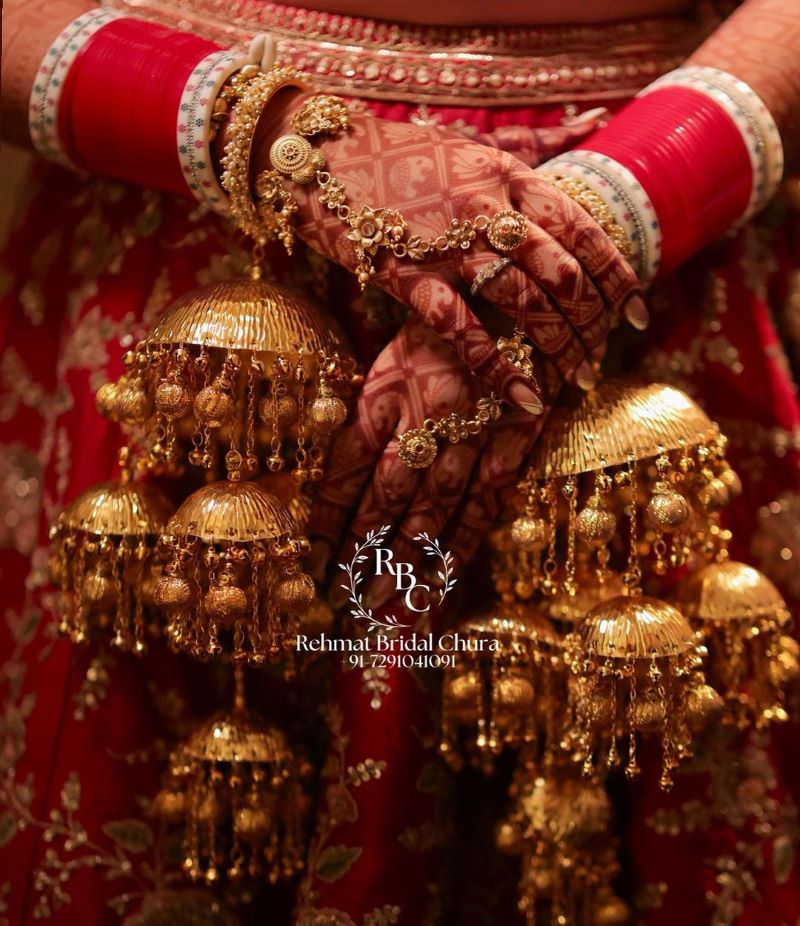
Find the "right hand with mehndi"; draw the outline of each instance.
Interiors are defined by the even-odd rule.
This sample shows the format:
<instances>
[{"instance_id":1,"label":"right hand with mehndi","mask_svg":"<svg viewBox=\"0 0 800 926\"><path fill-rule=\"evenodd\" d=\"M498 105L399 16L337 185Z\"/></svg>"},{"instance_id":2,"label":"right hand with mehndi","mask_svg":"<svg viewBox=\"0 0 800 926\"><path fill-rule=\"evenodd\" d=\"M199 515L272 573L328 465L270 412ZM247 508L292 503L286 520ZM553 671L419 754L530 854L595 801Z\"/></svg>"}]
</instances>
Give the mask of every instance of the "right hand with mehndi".
<instances>
[{"instance_id":1,"label":"right hand with mehndi","mask_svg":"<svg viewBox=\"0 0 800 926\"><path fill-rule=\"evenodd\" d=\"M541 403L521 371L502 356L478 316L487 302L504 312L533 344L540 357L550 361L563 377L587 386L592 384L591 361L601 350L614 321L623 315L639 328L648 320L638 278L603 230L574 201L513 156L434 127L397 123L358 113L350 113L350 129L334 137L319 136L315 142L327 158L327 171L344 185L354 217L365 207L394 209L403 216L410 235L435 238L447 230L454 218L465 220L515 209L527 218L527 237L508 256L512 262L482 286L479 298L470 295L470 287L481 269L501 256L481 233L464 249L452 249L419 262L397 257L387 248L377 249L373 282L416 311L439 336L452 344L462 361L496 393L531 412L541 411ZM355 272L357 263L353 237L359 225L347 224L320 201L318 184L286 181L299 206L295 221L298 236L312 248ZM269 147L278 136L292 132L291 117L302 103L295 97L265 115L254 155L257 170L269 167ZM372 222L363 231L379 237L384 232Z\"/></svg>"}]
</instances>

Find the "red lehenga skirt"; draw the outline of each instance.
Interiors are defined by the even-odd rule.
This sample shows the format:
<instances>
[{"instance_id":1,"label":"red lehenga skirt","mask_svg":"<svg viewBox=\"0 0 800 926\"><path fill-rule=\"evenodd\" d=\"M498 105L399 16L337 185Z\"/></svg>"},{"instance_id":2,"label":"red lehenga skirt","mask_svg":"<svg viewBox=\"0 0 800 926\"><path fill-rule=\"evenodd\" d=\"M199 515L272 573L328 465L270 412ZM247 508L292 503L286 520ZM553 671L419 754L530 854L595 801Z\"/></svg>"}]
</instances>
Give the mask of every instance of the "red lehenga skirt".
<instances>
[{"instance_id":1,"label":"red lehenga skirt","mask_svg":"<svg viewBox=\"0 0 800 926\"><path fill-rule=\"evenodd\" d=\"M148 812L170 749L192 726L219 706L229 683L227 673L156 651L142 660L97 648L76 649L55 634L48 574L47 527L66 501L112 473L121 434L94 411L95 388L121 371L120 359L175 297L199 284L234 273L242 258L230 230L185 201L37 165L1 264L0 530L3 619L2 778L0 782L0 922L20 926L38 919L66 924L299 923L303 926L417 926L516 923L516 867L492 849L492 826L503 807L506 779L454 781L437 761L434 712L437 696L401 669L388 677L380 699L360 672L332 672L328 707L319 673L291 688L267 680L258 705L309 745L322 771L315 800L316 820L306 873L291 887L258 890L252 900L187 887L180 878L180 845ZM331 88L362 99L382 117L434 122L508 146L532 164L581 137L573 117L600 104L613 108L660 72L676 65L714 23L674 19L587 29L419 30L248 2L152 3L144 12L233 42L266 26L278 32L283 53ZM800 277L796 211L787 195L755 223L722 241L651 292L652 330L634 342L627 366L690 391L731 438L731 460L746 485L732 512L737 557L756 561L790 597L799 597L800 412L793 373L800 343ZM770 738L747 739L723 762L680 774L672 794L659 793L655 767L616 801L623 871L617 886L641 923L782 926L800 919L800 882L794 860L798 782L792 723ZM404 311L374 291L361 296L346 274L307 253L292 263L276 261L276 275L304 288L343 320L367 366L398 325Z\"/></svg>"}]
</instances>

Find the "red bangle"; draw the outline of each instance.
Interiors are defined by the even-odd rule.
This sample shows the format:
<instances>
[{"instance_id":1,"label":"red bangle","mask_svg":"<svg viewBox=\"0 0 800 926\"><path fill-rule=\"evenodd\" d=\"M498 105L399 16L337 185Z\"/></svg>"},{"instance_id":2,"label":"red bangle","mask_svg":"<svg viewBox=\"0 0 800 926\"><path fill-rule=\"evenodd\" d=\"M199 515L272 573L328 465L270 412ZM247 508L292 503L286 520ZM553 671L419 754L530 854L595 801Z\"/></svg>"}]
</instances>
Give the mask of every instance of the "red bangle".
<instances>
[{"instance_id":1,"label":"red bangle","mask_svg":"<svg viewBox=\"0 0 800 926\"><path fill-rule=\"evenodd\" d=\"M70 69L63 89L59 128L65 150L76 164L90 172L115 177L138 184L187 195L189 191L178 156L176 141L176 127L180 100L188 79L199 61L220 46L201 38L146 21L126 18L112 21L89 40Z\"/></svg>"},{"instance_id":2,"label":"red bangle","mask_svg":"<svg viewBox=\"0 0 800 926\"><path fill-rule=\"evenodd\" d=\"M752 167L745 143L737 126L721 106L711 98L688 87L667 86L636 100L618 114L608 127L597 132L579 147L610 157L631 171L651 199L661 225L662 243L661 273L668 272L703 247L714 241L744 213L748 205L753 181Z\"/></svg>"}]
</instances>

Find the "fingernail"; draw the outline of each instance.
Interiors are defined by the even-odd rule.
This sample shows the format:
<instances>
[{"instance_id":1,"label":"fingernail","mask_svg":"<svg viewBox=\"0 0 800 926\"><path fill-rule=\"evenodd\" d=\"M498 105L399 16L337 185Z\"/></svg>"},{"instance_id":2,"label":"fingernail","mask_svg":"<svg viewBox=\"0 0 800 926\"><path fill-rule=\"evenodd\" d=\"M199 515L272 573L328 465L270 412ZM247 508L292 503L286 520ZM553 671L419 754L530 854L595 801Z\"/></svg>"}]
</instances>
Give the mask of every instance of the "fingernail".
<instances>
[{"instance_id":1,"label":"fingernail","mask_svg":"<svg viewBox=\"0 0 800 926\"><path fill-rule=\"evenodd\" d=\"M530 388L519 382L514 382L509 389L509 396L514 403L530 414L535 415L541 414L543 410L542 403L534 391Z\"/></svg>"},{"instance_id":2,"label":"fingernail","mask_svg":"<svg viewBox=\"0 0 800 926\"><path fill-rule=\"evenodd\" d=\"M595 386L596 381L589 363L584 361L575 369L575 381L581 388L587 391L591 390Z\"/></svg>"},{"instance_id":3,"label":"fingernail","mask_svg":"<svg viewBox=\"0 0 800 926\"><path fill-rule=\"evenodd\" d=\"M648 326L650 317L647 309L643 300L638 296L632 298L627 304L625 308L625 315L630 324L637 330L643 330Z\"/></svg>"}]
</instances>

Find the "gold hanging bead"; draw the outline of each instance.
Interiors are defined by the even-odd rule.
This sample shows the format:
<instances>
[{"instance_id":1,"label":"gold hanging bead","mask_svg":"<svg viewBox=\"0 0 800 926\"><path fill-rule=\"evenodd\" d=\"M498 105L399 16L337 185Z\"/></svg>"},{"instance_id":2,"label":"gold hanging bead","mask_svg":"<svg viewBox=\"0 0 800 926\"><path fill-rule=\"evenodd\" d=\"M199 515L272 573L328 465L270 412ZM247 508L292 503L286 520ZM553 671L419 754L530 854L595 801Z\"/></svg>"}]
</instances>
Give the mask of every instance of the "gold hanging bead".
<instances>
[{"instance_id":1,"label":"gold hanging bead","mask_svg":"<svg viewBox=\"0 0 800 926\"><path fill-rule=\"evenodd\" d=\"M248 612L248 600L246 592L236 584L231 569L226 569L216 583L211 585L205 595L203 601L204 610L209 619L219 622L224 628L231 628L235 622L244 618Z\"/></svg>"},{"instance_id":2,"label":"gold hanging bead","mask_svg":"<svg viewBox=\"0 0 800 926\"><path fill-rule=\"evenodd\" d=\"M190 583L182 575L166 573L159 578L155 586L154 599L157 606L169 614L184 611L192 604L194 596Z\"/></svg>"},{"instance_id":3,"label":"gold hanging bead","mask_svg":"<svg viewBox=\"0 0 800 926\"><path fill-rule=\"evenodd\" d=\"M274 589L274 595L277 605L283 610L290 612L302 612L308 609L316 597L316 592L314 583L310 576L299 571L289 573L279 580Z\"/></svg>"},{"instance_id":4,"label":"gold hanging bead","mask_svg":"<svg viewBox=\"0 0 800 926\"><path fill-rule=\"evenodd\" d=\"M326 434L338 430L344 422L347 416L347 409L344 403L339 397L332 394L321 394L312 402L309 411L309 422L311 426Z\"/></svg>"},{"instance_id":5,"label":"gold hanging bead","mask_svg":"<svg viewBox=\"0 0 800 926\"><path fill-rule=\"evenodd\" d=\"M212 382L199 391L194 400L193 410L198 427L218 428L229 422L233 416L236 408L235 391L235 378L239 372L240 360L235 354L230 354L224 361L222 370Z\"/></svg>"},{"instance_id":6,"label":"gold hanging bead","mask_svg":"<svg viewBox=\"0 0 800 926\"><path fill-rule=\"evenodd\" d=\"M675 490L667 480L658 480L653 487L652 494L645 508L644 515L646 527L659 533L670 533L681 529L687 522L691 513L689 504L684 496Z\"/></svg>"},{"instance_id":7,"label":"gold hanging bead","mask_svg":"<svg viewBox=\"0 0 800 926\"><path fill-rule=\"evenodd\" d=\"M716 513L724 509L728 504L730 500L730 493L728 488L723 480L716 477L712 477L707 479L698 491L697 496L702 506L710 513Z\"/></svg>"},{"instance_id":8,"label":"gold hanging bead","mask_svg":"<svg viewBox=\"0 0 800 926\"><path fill-rule=\"evenodd\" d=\"M603 546L610 542L616 534L617 524L615 516L609 509L607 500L600 494L596 493L590 497L586 505L577 516L576 526L577 536L582 542L591 547L598 547Z\"/></svg>"},{"instance_id":9,"label":"gold hanging bead","mask_svg":"<svg viewBox=\"0 0 800 926\"><path fill-rule=\"evenodd\" d=\"M155 393L155 406L157 411L169 419L177 419L186 416L192 408L192 393L186 385L173 380L164 380L158 386Z\"/></svg>"}]
</instances>

